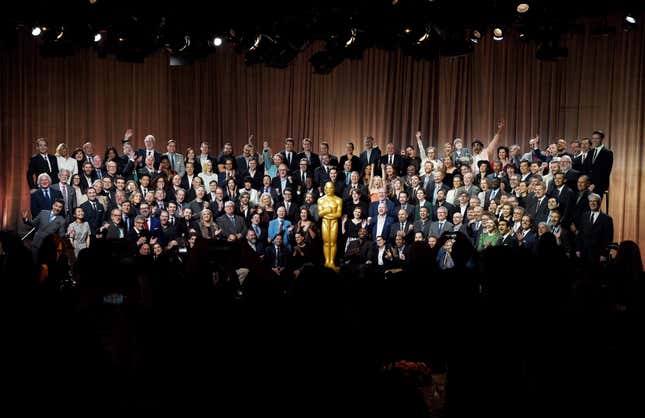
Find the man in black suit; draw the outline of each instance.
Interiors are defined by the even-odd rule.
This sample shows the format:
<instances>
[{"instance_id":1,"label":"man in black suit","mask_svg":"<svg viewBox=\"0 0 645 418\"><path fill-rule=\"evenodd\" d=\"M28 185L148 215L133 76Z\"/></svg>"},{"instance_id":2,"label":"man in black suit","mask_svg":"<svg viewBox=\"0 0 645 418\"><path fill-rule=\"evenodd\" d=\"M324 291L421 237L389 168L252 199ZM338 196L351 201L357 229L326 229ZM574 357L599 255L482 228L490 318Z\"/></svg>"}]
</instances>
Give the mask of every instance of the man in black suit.
<instances>
[{"instance_id":1,"label":"man in black suit","mask_svg":"<svg viewBox=\"0 0 645 418\"><path fill-rule=\"evenodd\" d=\"M529 199L526 212L529 214L535 223L546 222L548 216L549 210L547 202L548 200L545 194L546 192L544 183L540 183L535 186L535 192L534 196Z\"/></svg>"},{"instance_id":2,"label":"man in black suit","mask_svg":"<svg viewBox=\"0 0 645 418\"><path fill-rule=\"evenodd\" d=\"M577 181L581 174L581 172L573 168L572 167L572 160L569 155L565 155L561 157L560 164L561 171L565 176L565 183L571 190L575 190Z\"/></svg>"},{"instance_id":3,"label":"man in black suit","mask_svg":"<svg viewBox=\"0 0 645 418\"><path fill-rule=\"evenodd\" d=\"M415 209L415 205L409 203L409 196L407 191L403 190L399 192L398 201L398 205L395 206L394 211L397 215L400 209L404 209L407 213L407 218L410 222L414 222Z\"/></svg>"},{"instance_id":4,"label":"man in black suit","mask_svg":"<svg viewBox=\"0 0 645 418\"><path fill-rule=\"evenodd\" d=\"M96 190L92 187L87 189L87 193L88 200L81 205L85 214L85 219L88 223L91 231L91 236L96 237L102 225L105 218L105 210L102 204L97 199L97 195Z\"/></svg>"},{"instance_id":5,"label":"man in black suit","mask_svg":"<svg viewBox=\"0 0 645 418\"><path fill-rule=\"evenodd\" d=\"M337 168L332 166L329 170L329 181L333 183L334 185L335 194L338 196L342 196L344 194L345 186L345 182L339 178L339 172ZM322 188L319 193L321 196L323 193Z\"/></svg>"},{"instance_id":6,"label":"man in black suit","mask_svg":"<svg viewBox=\"0 0 645 418\"><path fill-rule=\"evenodd\" d=\"M582 215L589 210L588 197L591 192L588 190L589 184L589 177L586 175L581 175L577 182L577 191L574 195L571 217L571 219L574 224L577 228L580 224L581 226Z\"/></svg>"},{"instance_id":7,"label":"man in black suit","mask_svg":"<svg viewBox=\"0 0 645 418\"><path fill-rule=\"evenodd\" d=\"M289 220L294 225L299 219L299 205L293 199L293 192L290 188L286 188L283 194L283 201L278 205L284 207L286 212L285 219Z\"/></svg>"},{"instance_id":8,"label":"man in black suit","mask_svg":"<svg viewBox=\"0 0 645 418\"><path fill-rule=\"evenodd\" d=\"M246 179L247 177L251 179L252 188L259 190L262 188L262 183L264 175L262 170L259 167L257 159L253 158L248 161L248 166L247 170L243 173L242 178Z\"/></svg>"},{"instance_id":9,"label":"man in black suit","mask_svg":"<svg viewBox=\"0 0 645 418\"><path fill-rule=\"evenodd\" d=\"M344 167L339 167L339 161L337 157L332 154L329 153L329 144L325 141L323 141L319 143L319 158L322 158L323 155L328 155L329 157L330 165L337 168L341 169Z\"/></svg>"},{"instance_id":10,"label":"man in black suit","mask_svg":"<svg viewBox=\"0 0 645 418\"><path fill-rule=\"evenodd\" d=\"M252 254L260 258L263 258L265 254L265 245L262 241L258 239L255 230L251 228L247 230L246 237L246 242L241 245L246 245Z\"/></svg>"},{"instance_id":11,"label":"man in black suit","mask_svg":"<svg viewBox=\"0 0 645 418\"><path fill-rule=\"evenodd\" d=\"M303 151L297 155L298 162L299 160L300 162L303 158L307 160L309 168L312 170L316 170L321 164L321 159L318 154L314 153L312 150L312 142L310 138L304 138L302 141L302 145ZM327 166L330 163L328 158Z\"/></svg>"},{"instance_id":12,"label":"man in black suit","mask_svg":"<svg viewBox=\"0 0 645 418\"><path fill-rule=\"evenodd\" d=\"M436 205L438 191L442 189L446 192L450 189L447 185L443 183L444 174L440 171L434 172L434 181L427 186L426 191L426 195L428 200L434 205Z\"/></svg>"},{"instance_id":13,"label":"man in black suit","mask_svg":"<svg viewBox=\"0 0 645 418\"><path fill-rule=\"evenodd\" d=\"M395 239L398 233L403 232L406 243L412 243L414 236L414 226L412 222L409 217L409 213L404 209L399 207L397 214L398 217L397 222L393 223L390 227L390 233L387 241L394 245L395 243Z\"/></svg>"},{"instance_id":14,"label":"man in black suit","mask_svg":"<svg viewBox=\"0 0 645 418\"><path fill-rule=\"evenodd\" d=\"M601 196L595 193L593 193L588 196L589 211L583 214L578 229L576 244L576 255L586 261L596 264L606 260L606 255L607 247L613 240L613 219L600 211Z\"/></svg>"},{"instance_id":15,"label":"man in black suit","mask_svg":"<svg viewBox=\"0 0 645 418\"><path fill-rule=\"evenodd\" d=\"M273 273L274 277L278 277L280 278L285 276L288 265L288 250L282 244L283 236L279 234L274 237L272 244L265 249L265 255L264 260L266 265Z\"/></svg>"},{"instance_id":16,"label":"man in black suit","mask_svg":"<svg viewBox=\"0 0 645 418\"><path fill-rule=\"evenodd\" d=\"M292 177L296 185L304 189L306 184L306 179L310 177L315 177L312 171L309 167L309 162L304 158L299 159L299 169L292 173Z\"/></svg>"},{"instance_id":17,"label":"man in black suit","mask_svg":"<svg viewBox=\"0 0 645 418\"><path fill-rule=\"evenodd\" d=\"M380 162L381 152L379 148L374 146L374 138L371 136L366 136L363 142L364 144L364 150L360 154L361 170L363 170L370 165L373 164L376 166L374 170L374 174L377 175L380 170Z\"/></svg>"},{"instance_id":18,"label":"man in black suit","mask_svg":"<svg viewBox=\"0 0 645 418\"><path fill-rule=\"evenodd\" d=\"M282 195L287 188L296 189L296 186L293 180L292 176L289 175L287 166L284 163L279 166L277 175L272 179L271 183L271 187L276 191L278 199L282 199Z\"/></svg>"},{"instance_id":19,"label":"man in black suit","mask_svg":"<svg viewBox=\"0 0 645 418\"><path fill-rule=\"evenodd\" d=\"M138 251L138 248L145 243L149 242L150 236L149 231L145 229L145 219L142 215L137 215L134 220L134 226L131 231L128 232L126 236L128 242L133 250Z\"/></svg>"},{"instance_id":20,"label":"man in black suit","mask_svg":"<svg viewBox=\"0 0 645 418\"><path fill-rule=\"evenodd\" d=\"M221 237L230 241L238 240L245 236L247 231L246 224L243 217L235 214L235 203L232 201L227 201L224 205L224 214L220 216L215 220L221 230L220 235Z\"/></svg>"},{"instance_id":21,"label":"man in black suit","mask_svg":"<svg viewBox=\"0 0 645 418\"><path fill-rule=\"evenodd\" d=\"M176 226L178 236L187 239L191 230L198 231L200 230L199 225L197 221L193 219L193 210L189 207L185 207L182 212L182 218L178 221L177 228Z\"/></svg>"},{"instance_id":22,"label":"man in black suit","mask_svg":"<svg viewBox=\"0 0 645 418\"><path fill-rule=\"evenodd\" d=\"M110 218L111 220L106 228L104 225L105 235L105 239L122 239L126 237L126 231L124 226L122 222L122 212L119 208L114 208L110 213Z\"/></svg>"},{"instance_id":23,"label":"man in black suit","mask_svg":"<svg viewBox=\"0 0 645 418\"><path fill-rule=\"evenodd\" d=\"M37 179L38 189L32 192L30 198L30 206L32 217L36 217L41 211L46 210L48 211L52 209L53 202L57 199L64 201L61 192L52 188L50 176L46 173L40 173Z\"/></svg>"},{"instance_id":24,"label":"man in black suit","mask_svg":"<svg viewBox=\"0 0 645 418\"><path fill-rule=\"evenodd\" d=\"M380 165L389 165L393 166L395 175L400 176L403 172L404 168L404 162L401 155L396 153L394 145L391 141L386 146L386 153L381 156L380 161Z\"/></svg>"},{"instance_id":25,"label":"man in black suit","mask_svg":"<svg viewBox=\"0 0 645 418\"><path fill-rule=\"evenodd\" d=\"M565 184L565 174L561 172L555 174L552 182L553 186L550 196L555 197L558 201L558 206L562 216L561 223L564 227L568 228L572 221L574 206L574 204L576 197L575 193Z\"/></svg>"},{"instance_id":26,"label":"man in black suit","mask_svg":"<svg viewBox=\"0 0 645 418\"><path fill-rule=\"evenodd\" d=\"M141 157L142 162L138 168L143 168L143 164L148 156L154 157L154 169L158 169L162 154L158 152L154 149L156 140L153 135L147 135L144 139L144 144L145 148L137 150L137 155Z\"/></svg>"},{"instance_id":27,"label":"man in black suit","mask_svg":"<svg viewBox=\"0 0 645 418\"><path fill-rule=\"evenodd\" d=\"M38 153L32 156L30 160L27 172L27 179L30 189L34 190L38 187L37 180L40 174L45 173L49 175L51 181L58 182L58 166L57 159L55 156L48 153L48 144L47 140L43 138L39 138L36 142Z\"/></svg>"},{"instance_id":28,"label":"man in black suit","mask_svg":"<svg viewBox=\"0 0 645 418\"><path fill-rule=\"evenodd\" d=\"M322 193L324 185L330 180L330 175L329 173L331 168L329 159L329 155L326 155L322 157L321 165L314 170L314 182L318 187L320 193Z\"/></svg>"},{"instance_id":29,"label":"man in black suit","mask_svg":"<svg viewBox=\"0 0 645 418\"><path fill-rule=\"evenodd\" d=\"M602 131L595 131L592 135L591 139L593 148L591 151L591 160L589 165L590 171L591 183L593 186L593 192L599 195L602 199L604 192L608 190L610 182L610 177L613 165L613 152L607 149L602 142L605 136Z\"/></svg>"},{"instance_id":30,"label":"man in black suit","mask_svg":"<svg viewBox=\"0 0 645 418\"><path fill-rule=\"evenodd\" d=\"M446 201L446 191L443 189L439 189L437 193L437 200L436 205L433 205L433 219L437 219L437 211L439 207L444 207L447 211L447 219L451 220L453 215L457 210L453 204Z\"/></svg>"},{"instance_id":31,"label":"man in black suit","mask_svg":"<svg viewBox=\"0 0 645 418\"><path fill-rule=\"evenodd\" d=\"M87 189L92 186L94 182L97 178L93 168L93 164L89 162L84 162L82 167L82 171L83 172L79 173L80 179L80 186L82 193L86 193Z\"/></svg>"},{"instance_id":32,"label":"man in black suit","mask_svg":"<svg viewBox=\"0 0 645 418\"><path fill-rule=\"evenodd\" d=\"M588 138L583 138L580 142L580 153L574 157L572 167L583 174L589 174L589 164L591 160L592 153L590 153L591 145L591 140Z\"/></svg>"},{"instance_id":33,"label":"man in black suit","mask_svg":"<svg viewBox=\"0 0 645 418\"><path fill-rule=\"evenodd\" d=\"M284 164L286 165L289 172L294 172L298 170L299 164L299 160L297 152L295 151L294 140L291 138L285 138L285 149L279 153L282 155Z\"/></svg>"},{"instance_id":34,"label":"man in black suit","mask_svg":"<svg viewBox=\"0 0 645 418\"><path fill-rule=\"evenodd\" d=\"M519 246L517 239L514 235L512 229L509 227L508 222L504 219L500 219L498 225L498 230L501 237L501 245L514 248Z\"/></svg>"}]
</instances>

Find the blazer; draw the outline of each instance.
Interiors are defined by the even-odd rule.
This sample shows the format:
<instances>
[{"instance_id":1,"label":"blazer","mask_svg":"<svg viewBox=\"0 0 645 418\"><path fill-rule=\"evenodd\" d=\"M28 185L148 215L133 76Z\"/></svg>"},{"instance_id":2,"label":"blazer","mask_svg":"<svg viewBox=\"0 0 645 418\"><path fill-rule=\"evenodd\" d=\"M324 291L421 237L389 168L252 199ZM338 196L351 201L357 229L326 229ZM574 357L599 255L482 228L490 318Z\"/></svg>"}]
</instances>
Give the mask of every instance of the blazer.
<instances>
[{"instance_id":1,"label":"blazer","mask_svg":"<svg viewBox=\"0 0 645 418\"><path fill-rule=\"evenodd\" d=\"M216 222L222 231L220 235L221 235L226 239L230 235L235 235L240 234L244 237L247 231L246 223L243 217L238 215L233 215L234 219L234 224L227 215L223 215L216 218Z\"/></svg>"},{"instance_id":2,"label":"blazer","mask_svg":"<svg viewBox=\"0 0 645 418\"><path fill-rule=\"evenodd\" d=\"M548 197L545 195L542 200L541 204L538 205L538 200L535 196L529 197L528 203L526 209L526 214L531 216L535 224L546 221L548 217L549 211L547 203Z\"/></svg>"},{"instance_id":3,"label":"blazer","mask_svg":"<svg viewBox=\"0 0 645 418\"><path fill-rule=\"evenodd\" d=\"M320 166L321 166L321 161L319 155L315 153L311 152L308 161L309 162L308 167L312 170L314 170ZM304 152L300 152L302 153L297 154L298 166L299 168L299 161L304 158L307 159L306 155ZM297 167L296 170L298 169Z\"/></svg>"},{"instance_id":4,"label":"blazer","mask_svg":"<svg viewBox=\"0 0 645 418\"><path fill-rule=\"evenodd\" d=\"M500 245L503 246L512 247L514 248L519 246L519 243L517 239L512 232L506 236L506 238L505 239L502 235Z\"/></svg>"},{"instance_id":5,"label":"blazer","mask_svg":"<svg viewBox=\"0 0 645 418\"><path fill-rule=\"evenodd\" d=\"M67 200L63 195L61 190L60 183L58 183L51 186L51 188L60 192L63 200L67 202L64 208L65 213L71 218L72 212L77 205L76 193L73 187L69 185L66 185L67 195Z\"/></svg>"},{"instance_id":6,"label":"blazer","mask_svg":"<svg viewBox=\"0 0 645 418\"><path fill-rule=\"evenodd\" d=\"M32 247L36 248L40 248L45 238L53 234L58 234L62 239L66 233L65 225L66 223L63 216L58 215L51 221L51 209L40 211L31 221L27 220L24 220L26 224L30 225L36 228L36 232L32 241Z\"/></svg>"},{"instance_id":7,"label":"blazer","mask_svg":"<svg viewBox=\"0 0 645 418\"><path fill-rule=\"evenodd\" d=\"M591 183L594 184L595 188L594 192L599 194L602 198L602 194L609 188L610 176L613 165L613 152L607 149L604 145L594 160L593 155L594 150L590 150L586 158L590 159L589 164L589 174L591 179Z\"/></svg>"},{"instance_id":8,"label":"blazer","mask_svg":"<svg viewBox=\"0 0 645 418\"><path fill-rule=\"evenodd\" d=\"M284 164L287 165L288 171L290 172L294 172L298 170L299 168L299 163L300 159L298 157L299 153L295 152L296 151L291 151L291 161L289 162L286 155L286 151L284 150L280 152L282 156ZM267 158L265 158L265 163L267 160ZM273 162L271 160L271 166Z\"/></svg>"},{"instance_id":9,"label":"blazer","mask_svg":"<svg viewBox=\"0 0 645 418\"><path fill-rule=\"evenodd\" d=\"M378 208L380 201L375 201L377 202L372 202L369 207L369 211L368 216L374 218L378 215ZM384 201L387 207L387 215L392 217L396 215L394 212L394 203L388 199Z\"/></svg>"},{"instance_id":10,"label":"blazer","mask_svg":"<svg viewBox=\"0 0 645 418\"><path fill-rule=\"evenodd\" d=\"M62 199L63 197L60 191L53 189L53 186L49 188L49 193L50 199L48 200L45 196L43 189L39 188L35 191L31 193L30 200L30 206L32 217L36 217L42 210L51 211L54 199L58 198Z\"/></svg>"},{"instance_id":11,"label":"blazer","mask_svg":"<svg viewBox=\"0 0 645 418\"><path fill-rule=\"evenodd\" d=\"M380 235L387 241L390 236L390 229L394 222L394 218L390 216L386 215L382 230ZM377 235L378 221L378 215L372 218L372 222L366 226L371 235L372 240L376 240Z\"/></svg>"},{"instance_id":12,"label":"blazer","mask_svg":"<svg viewBox=\"0 0 645 418\"><path fill-rule=\"evenodd\" d=\"M87 221L90 227L90 230L93 236L97 235L99 229L102 227L102 224L106 216L105 208L103 206L98 200L95 200L96 204L96 210L93 209L90 201L89 200L85 202L80 206L83 208L85 216L85 221Z\"/></svg>"},{"instance_id":13,"label":"blazer","mask_svg":"<svg viewBox=\"0 0 645 418\"><path fill-rule=\"evenodd\" d=\"M266 247L264 260L266 265L268 268L277 267L281 267L286 268L288 264L288 256L290 249L286 248L283 244L276 253L276 245L270 245Z\"/></svg>"},{"instance_id":14,"label":"blazer","mask_svg":"<svg viewBox=\"0 0 645 418\"><path fill-rule=\"evenodd\" d=\"M361 170L370 165L371 164L376 164L375 170L375 174L380 171L380 162L381 152L378 147L374 147L371 151L370 156L368 160L366 151L362 151L359 156L361 165ZM362 176L362 170L361 173Z\"/></svg>"},{"instance_id":15,"label":"blazer","mask_svg":"<svg viewBox=\"0 0 645 418\"><path fill-rule=\"evenodd\" d=\"M409 219L404 223L403 227L403 231L405 236L405 242L409 243L413 241L414 233L414 229L410 230L410 226L413 226L413 222ZM395 239L398 232L401 231L401 224L398 220L394 220L390 227L390 232L388 242L395 243Z\"/></svg>"},{"instance_id":16,"label":"blazer","mask_svg":"<svg viewBox=\"0 0 645 418\"><path fill-rule=\"evenodd\" d=\"M576 250L581 252L581 257L586 260L595 263L599 263L599 257L605 255L607 251L607 247L613 240L614 231L612 218L600 211L596 220L593 224L590 219L591 212L587 211L580 217L580 225L578 225L578 231L576 243Z\"/></svg>"},{"instance_id":17,"label":"blazer","mask_svg":"<svg viewBox=\"0 0 645 418\"><path fill-rule=\"evenodd\" d=\"M285 207L286 213L284 218L294 223L299 219L299 217L300 205L293 201L290 202L288 211L286 208L286 205L284 201L280 203L278 207Z\"/></svg>"},{"instance_id":18,"label":"blazer","mask_svg":"<svg viewBox=\"0 0 645 418\"><path fill-rule=\"evenodd\" d=\"M395 173L397 176L401 174L404 170L407 167L404 167L405 163L401 155L396 153L394 154L393 155L393 165ZM380 158L380 164L389 164L389 155L387 154L382 154Z\"/></svg>"},{"instance_id":19,"label":"blazer","mask_svg":"<svg viewBox=\"0 0 645 418\"><path fill-rule=\"evenodd\" d=\"M361 171L362 165L361 160L358 156L354 155L352 155L351 159L352 171L357 171L362 175ZM347 155L345 154L340 157L338 164L338 169L340 170L344 170L344 164L348 159Z\"/></svg>"},{"instance_id":20,"label":"blazer","mask_svg":"<svg viewBox=\"0 0 645 418\"><path fill-rule=\"evenodd\" d=\"M174 156L175 164L173 169L171 158L169 154L170 153L165 153L162 155L168 156L171 166L170 165L171 170L174 170L179 176L183 176L185 172L185 165L184 156L181 154L175 153Z\"/></svg>"},{"instance_id":21,"label":"blazer","mask_svg":"<svg viewBox=\"0 0 645 418\"><path fill-rule=\"evenodd\" d=\"M254 175L250 175L252 174L247 170L244 171L242 176L242 180L243 182L246 177L251 177L252 181L251 183L253 188L257 190L261 189L262 187L263 176L264 177L262 170L258 169L256 169L256 170Z\"/></svg>"},{"instance_id":22,"label":"blazer","mask_svg":"<svg viewBox=\"0 0 645 418\"><path fill-rule=\"evenodd\" d=\"M329 171L330 167L328 167L326 172L325 170L322 165L321 165L314 170L314 183L322 187L326 182L330 181Z\"/></svg>"},{"instance_id":23,"label":"blazer","mask_svg":"<svg viewBox=\"0 0 645 418\"><path fill-rule=\"evenodd\" d=\"M41 154L36 154L31 157L27 171L27 179L30 189L38 188L37 181L38 174L46 173L50 175L52 184L58 182L58 171L59 173L57 158L53 155L47 153L47 157L50 163L49 166Z\"/></svg>"},{"instance_id":24,"label":"blazer","mask_svg":"<svg viewBox=\"0 0 645 418\"><path fill-rule=\"evenodd\" d=\"M114 224L114 222L110 222L110 223L106 231L105 239L118 239L125 238L127 233L126 229L123 224L119 225Z\"/></svg>"},{"instance_id":25,"label":"blazer","mask_svg":"<svg viewBox=\"0 0 645 418\"><path fill-rule=\"evenodd\" d=\"M285 219L282 222L282 226L283 246L290 250L289 237L289 233L288 229L293 225L289 220ZM268 240L270 243L273 239L278 233L280 220L277 218L269 221L268 232Z\"/></svg>"},{"instance_id":26,"label":"blazer","mask_svg":"<svg viewBox=\"0 0 645 418\"><path fill-rule=\"evenodd\" d=\"M430 223L429 234L433 236L439 237L440 236L445 232L451 232L453 228L453 224L450 222L446 220L445 222L444 220L444 225L440 232L439 227L439 221L432 222Z\"/></svg>"},{"instance_id":27,"label":"blazer","mask_svg":"<svg viewBox=\"0 0 645 418\"><path fill-rule=\"evenodd\" d=\"M136 151L137 155L142 157L141 164L140 162L139 168L141 168L145 166L145 162L147 151L144 149L140 149ZM154 168L158 168L160 160L161 160L162 154L155 150L153 151L154 159Z\"/></svg>"}]
</instances>

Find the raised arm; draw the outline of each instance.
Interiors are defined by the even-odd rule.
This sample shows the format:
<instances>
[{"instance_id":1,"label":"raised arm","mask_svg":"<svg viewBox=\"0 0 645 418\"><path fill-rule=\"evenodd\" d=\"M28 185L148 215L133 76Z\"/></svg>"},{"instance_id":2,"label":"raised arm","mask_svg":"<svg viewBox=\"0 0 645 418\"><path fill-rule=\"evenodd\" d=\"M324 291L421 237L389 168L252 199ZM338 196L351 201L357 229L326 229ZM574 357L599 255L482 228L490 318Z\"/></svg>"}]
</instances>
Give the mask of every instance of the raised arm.
<instances>
[{"instance_id":1,"label":"raised arm","mask_svg":"<svg viewBox=\"0 0 645 418\"><path fill-rule=\"evenodd\" d=\"M423 167L427 158L426 152L422 141L422 135L421 131L417 131L416 136L416 140L419 151L419 156L421 159L421 167Z\"/></svg>"},{"instance_id":2,"label":"raised arm","mask_svg":"<svg viewBox=\"0 0 645 418\"><path fill-rule=\"evenodd\" d=\"M489 162L495 160L495 151L499 144L500 138L505 126L504 120L500 120L497 124L497 129L496 133L493 138L490 142L487 147L487 153Z\"/></svg>"},{"instance_id":3,"label":"raised arm","mask_svg":"<svg viewBox=\"0 0 645 418\"><path fill-rule=\"evenodd\" d=\"M269 170L270 169L274 166L273 164L271 151L269 145L269 141L265 140L263 144L263 151L262 153L265 165L265 174L267 174Z\"/></svg>"}]
</instances>

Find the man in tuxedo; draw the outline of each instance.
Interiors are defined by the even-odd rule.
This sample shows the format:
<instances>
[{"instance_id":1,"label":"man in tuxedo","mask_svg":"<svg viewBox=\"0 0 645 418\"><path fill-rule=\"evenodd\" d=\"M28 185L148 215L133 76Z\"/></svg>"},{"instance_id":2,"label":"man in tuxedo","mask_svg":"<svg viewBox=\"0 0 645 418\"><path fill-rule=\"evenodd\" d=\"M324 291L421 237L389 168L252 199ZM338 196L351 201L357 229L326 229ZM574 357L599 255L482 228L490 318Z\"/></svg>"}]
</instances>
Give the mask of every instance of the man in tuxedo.
<instances>
[{"instance_id":1,"label":"man in tuxedo","mask_svg":"<svg viewBox=\"0 0 645 418\"><path fill-rule=\"evenodd\" d=\"M364 150L360 154L359 158L361 163L362 170L372 164L376 165L374 172L375 176L379 173L380 167L379 168L381 153L379 147L374 147L374 138L371 136L366 136L363 142L364 146Z\"/></svg>"},{"instance_id":2,"label":"man in tuxedo","mask_svg":"<svg viewBox=\"0 0 645 418\"><path fill-rule=\"evenodd\" d=\"M144 148L137 150L137 155L141 157L142 161L145 161L150 156L153 160L154 168L157 169L162 156L162 154L158 152L154 149L156 140L153 135L147 135L144 139ZM138 167L143 169L143 166Z\"/></svg>"},{"instance_id":3,"label":"man in tuxedo","mask_svg":"<svg viewBox=\"0 0 645 418\"><path fill-rule=\"evenodd\" d=\"M500 219L498 225L498 230L501 237L501 245L514 248L519 246L517 239L514 235L512 230L509 226L508 222L504 219Z\"/></svg>"},{"instance_id":4,"label":"man in tuxedo","mask_svg":"<svg viewBox=\"0 0 645 418\"><path fill-rule=\"evenodd\" d=\"M402 175L404 168L404 163L401 155L396 153L394 145L392 142L386 143L386 153L381 156L380 161L380 165L390 165L394 168L394 172L396 176Z\"/></svg>"},{"instance_id":5,"label":"man in tuxedo","mask_svg":"<svg viewBox=\"0 0 645 418\"><path fill-rule=\"evenodd\" d=\"M266 266L273 272L274 277L282 277L286 276L286 271L288 267L288 257L289 249L283 246L283 239L281 235L276 235L271 245L267 246L265 250L265 256L264 258Z\"/></svg>"},{"instance_id":6,"label":"man in tuxedo","mask_svg":"<svg viewBox=\"0 0 645 418\"><path fill-rule=\"evenodd\" d=\"M548 200L545 194L545 187L544 183L540 183L535 186L535 192L534 196L529 199L526 212L530 215L535 223L545 222L548 217L549 209L547 203Z\"/></svg>"},{"instance_id":7,"label":"man in tuxedo","mask_svg":"<svg viewBox=\"0 0 645 418\"><path fill-rule=\"evenodd\" d=\"M68 183L71 174L69 170L65 169L61 169L59 172L59 182L51 186L51 189L58 190L61 194L62 198L64 202L64 213L67 220L70 221L72 218L72 212L77 205L76 196L75 190Z\"/></svg>"},{"instance_id":8,"label":"man in tuxedo","mask_svg":"<svg viewBox=\"0 0 645 418\"><path fill-rule=\"evenodd\" d=\"M105 218L105 210L102 204L97 199L97 195L96 190L92 187L88 188L86 193L88 200L81 205L85 214L85 221L87 221L89 225L92 238L97 236Z\"/></svg>"},{"instance_id":9,"label":"man in tuxedo","mask_svg":"<svg viewBox=\"0 0 645 418\"><path fill-rule=\"evenodd\" d=\"M298 162L299 160L300 162L303 158L307 160L308 166L311 170L316 170L321 164L321 159L318 154L314 153L312 150L312 142L310 138L304 138L302 141L302 147L303 151L297 155ZM327 155L327 165L329 166L330 163L329 159L329 155Z\"/></svg>"},{"instance_id":10,"label":"man in tuxedo","mask_svg":"<svg viewBox=\"0 0 645 418\"><path fill-rule=\"evenodd\" d=\"M561 172L554 175L553 183L553 187L550 195L557 199L559 209L562 215L561 222L563 226L567 227L571 224L573 215L574 204L576 197L575 193L565 184L565 174Z\"/></svg>"},{"instance_id":11,"label":"man in tuxedo","mask_svg":"<svg viewBox=\"0 0 645 418\"><path fill-rule=\"evenodd\" d=\"M63 200L63 197L60 191L56 190L51 187L51 181L50 176L46 173L40 173L37 179L38 189L32 192L30 198L30 203L31 215L35 218L40 212L44 210L48 211L52 209L53 202L57 199Z\"/></svg>"},{"instance_id":12,"label":"man in tuxedo","mask_svg":"<svg viewBox=\"0 0 645 418\"><path fill-rule=\"evenodd\" d=\"M578 229L576 244L576 255L586 261L596 264L606 260L607 254L607 247L613 240L613 219L600 211L601 196L595 193L591 193L588 197L589 211L583 214Z\"/></svg>"},{"instance_id":13,"label":"man in tuxedo","mask_svg":"<svg viewBox=\"0 0 645 418\"><path fill-rule=\"evenodd\" d=\"M134 226L131 231L128 232L126 236L128 242L133 250L137 251L143 244L147 243L150 238L150 232L144 228L145 223L145 219L142 215L137 215L134 220Z\"/></svg>"},{"instance_id":14,"label":"man in tuxedo","mask_svg":"<svg viewBox=\"0 0 645 418\"><path fill-rule=\"evenodd\" d=\"M191 162L186 162L185 165L185 171L183 175L182 174L182 179L180 184L183 189L187 191L191 191L193 184L193 178L197 177L195 170L194 164Z\"/></svg>"},{"instance_id":15,"label":"man in tuxedo","mask_svg":"<svg viewBox=\"0 0 645 418\"><path fill-rule=\"evenodd\" d=\"M593 148L591 151L592 156L589 165L591 183L593 186L593 192L599 195L602 199L604 192L608 190L610 182L610 177L613 165L613 152L607 149L603 143L605 135L602 131L595 131L592 135L591 141Z\"/></svg>"},{"instance_id":16,"label":"man in tuxedo","mask_svg":"<svg viewBox=\"0 0 645 418\"><path fill-rule=\"evenodd\" d=\"M23 220L25 224L32 226L37 229L32 242L32 251L34 260L37 260L39 251L45 239L52 234L56 234L63 239L66 233L66 222L62 214L64 202L59 198L53 200L52 209L42 210L31 220L29 220L27 211L23 211Z\"/></svg>"},{"instance_id":17,"label":"man in tuxedo","mask_svg":"<svg viewBox=\"0 0 645 418\"><path fill-rule=\"evenodd\" d=\"M47 140L43 138L39 138L36 142L38 153L32 156L30 160L27 172L27 179L30 189L35 190L37 187L37 180L39 175L43 173L49 174L50 179L56 182L58 181L58 166L57 159L55 156L48 153L48 144Z\"/></svg>"},{"instance_id":18,"label":"man in tuxedo","mask_svg":"<svg viewBox=\"0 0 645 418\"><path fill-rule=\"evenodd\" d=\"M176 141L173 139L169 139L167 143L167 151L164 155L168 157L169 162L171 171L176 172L180 177L183 176L186 170L185 167L184 156L176 152Z\"/></svg>"},{"instance_id":19,"label":"man in tuxedo","mask_svg":"<svg viewBox=\"0 0 645 418\"><path fill-rule=\"evenodd\" d=\"M431 223L429 229L429 234L432 236L440 237L445 231L452 232L453 224L447 220L448 216L448 208L441 206L439 206L436 211L437 217L437 221Z\"/></svg>"},{"instance_id":20,"label":"man in tuxedo","mask_svg":"<svg viewBox=\"0 0 645 418\"><path fill-rule=\"evenodd\" d=\"M294 172L298 170L299 165L299 161L298 155L295 150L294 144L294 140L291 138L285 138L285 149L279 153L282 154L284 164L285 164L289 172Z\"/></svg>"},{"instance_id":21,"label":"man in tuxedo","mask_svg":"<svg viewBox=\"0 0 645 418\"><path fill-rule=\"evenodd\" d=\"M243 217L235 214L235 203L231 201L227 201L224 205L224 214L220 216L215 220L221 230L220 235L229 241L235 241L240 239L246 235L247 228Z\"/></svg>"},{"instance_id":22,"label":"man in tuxedo","mask_svg":"<svg viewBox=\"0 0 645 418\"><path fill-rule=\"evenodd\" d=\"M592 153L590 153L591 145L591 139L587 138L583 138L580 142L580 152L574 156L573 161L572 167L578 171L582 174L589 174L589 166L591 159Z\"/></svg>"},{"instance_id":23,"label":"man in tuxedo","mask_svg":"<svg viewBox=\"0 0 645 418\"><path fill-rule=\"evenodd\" d=\"M294 183L304 189L305 187L306 179L315 175L312 172L309 167L309 163L306 158L301 158L299 162L299 167L298 171L294 172L292 176Z\"/></svg>"},{"instance_id":24,"label":"man in tuxedo","mask_svg":"<svg viewBox=\"0 0 645 418\"><path fill-rule=\"evenodd\" d=\"M252 189L259 190L262 188L263 175L263 171L260 169L257 158L251 158L248 162L248 168L243 174L242 178L247 178L247 177L251 178Z\"/></svg>"}]
</instances>

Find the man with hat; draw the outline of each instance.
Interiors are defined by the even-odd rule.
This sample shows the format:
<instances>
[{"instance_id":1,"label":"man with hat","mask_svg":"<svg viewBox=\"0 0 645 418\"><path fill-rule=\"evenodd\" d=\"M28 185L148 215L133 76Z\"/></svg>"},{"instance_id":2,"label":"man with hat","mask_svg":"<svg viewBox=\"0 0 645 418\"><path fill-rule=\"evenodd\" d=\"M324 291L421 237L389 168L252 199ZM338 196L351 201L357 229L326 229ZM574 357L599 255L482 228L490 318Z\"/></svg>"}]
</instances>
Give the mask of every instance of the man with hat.
<instances>
[{"instance_id":1,"label":"man with hat","mask_svg":"<svg viewBox=\"0 0 645 418\"><path fill-rule=\"evenodd\" d=\"M472 147L473 148L472 153L473 158L472 165L472 169L474 173L478 167L478 162L481 160L493 161L495 157L494 153L499 143L499 141L505 125L504 121L500 120L497 124L497 131L495 135L486 148L484 148L484 145L480 139L474 139Z\"/></svg>"}]
</instances>

